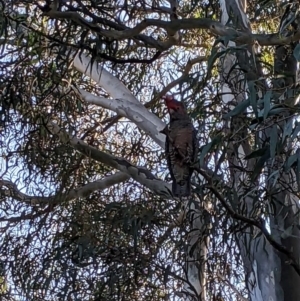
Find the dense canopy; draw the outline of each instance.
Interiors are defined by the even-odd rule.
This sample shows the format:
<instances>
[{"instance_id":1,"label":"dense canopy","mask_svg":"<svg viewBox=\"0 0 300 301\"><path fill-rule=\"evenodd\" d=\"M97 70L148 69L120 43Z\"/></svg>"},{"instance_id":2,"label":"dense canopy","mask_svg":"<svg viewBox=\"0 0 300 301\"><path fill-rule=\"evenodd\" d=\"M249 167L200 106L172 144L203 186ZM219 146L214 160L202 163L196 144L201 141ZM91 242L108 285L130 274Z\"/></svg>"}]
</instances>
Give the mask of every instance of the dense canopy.
<instances>
[{"instance_id":1,"label":"dense canopy","mask_svg":"<svg viewBox=\"0 0 300 301\"><path fill-rule=\"evenodd\" d=\"M299 226L297 209L288 225L281 218L274 222L282 234L272 232L272 221L285 211L290 218L290 203L274 201L273 195L282 193L281 185L291 199L297 197L300 171L298 144L299 123L294 118L300 112L294 97L299 94L296 75L300 52L299 46L300 30L294 26L299 17L282 19L287 6L282 1L248 1L247 14L241 13L246 1L188 1L184 0L100 1L63 0L47 1L9 1L0 1L0 221L0 284L1 300L186 300L186 295L201 294L194 284L196 277L207 300L248 300L253 272L252 252L275 250L274 256L287 256L282 259L295 276L300 275L299 261L284 239L297 235L293 232ZM193 197L187 200L173 198L164 148L166 138L161 131L168 122L167 111L161 98L170 92L184 103L198 133L200 150L195 175L192 180ZM191 265L199 269L192 278L186 267ZM256 273L256 282L261 290L262 281ZM284 183L293 170L293 179ZM228 21L224 22L224 9L228 14ZM233 62L228 68L228 57Z\"/></svg>"}]
</instances>

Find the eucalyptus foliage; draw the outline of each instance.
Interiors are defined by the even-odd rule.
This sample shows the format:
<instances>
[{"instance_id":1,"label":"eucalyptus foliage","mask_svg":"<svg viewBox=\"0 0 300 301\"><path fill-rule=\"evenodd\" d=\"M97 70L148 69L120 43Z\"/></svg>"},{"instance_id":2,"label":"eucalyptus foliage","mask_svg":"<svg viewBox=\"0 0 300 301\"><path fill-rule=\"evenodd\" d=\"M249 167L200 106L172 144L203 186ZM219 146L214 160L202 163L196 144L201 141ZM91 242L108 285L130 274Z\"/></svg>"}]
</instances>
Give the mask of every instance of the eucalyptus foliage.
<instances>
[{"instance_id":1,"label":"eucalyptus foliage","mask_svg":"<svg viewBox=\"0 0 300 301\"><path fill-rule=\"evenodd\" d=\"M200 154L193 185L195 207L201 208L208 226L204 232L210 239L205 267L207 300L246 300L249 296L245 266L235 237L251 230L254 237L264 236L264 246L269 243L278 252L283 252L297 272L300 268L286 248L270 234L266 223L277 214L278 206L267 198L270 186L275 189L285 173L295 170L296 178L284 188L294 195L299 195L293 185L299 187L300 158L298 148L300 126L298 120L299 108L295 101L299 87L292 84L281 86L274 72L274 54L276 43L288 45L285 33L277 33L285 5L278 6L276 1L249 1L247 12L254 36L246 35L235 25L226 27L219 23L221 15L218 1L126 1L14 1L0 1L0 146L1 150L0 201L0 252L1 256L0 283L1 300L181 300L184 285L188 281L184 271L186 265L187 241L194 230L189 219L181 218L183 202L151 190L125 171L138 165L138 176L147 171L162 183L170 182L163 146L120 111L109 110L111 94L73 65L74 58L83 54L91 58L91 63L105 68L111 75L120 80L147 110L165 123L169 122L161 97L167 93L172 93L185 103L199 133ZM252 38L260 42L252 45L268 89L259 95L259 82L249 73L244 99L223 107L219 60L226 55L243 53ZM228 143L232 141L239 143L244 140L248 142L250 150L242 159L252 164L239 167L248 177L243 184L243 194L235 190L230 174ZM81 149L72 141L74 137L97 150L117 158L118 166ZM107 99L106 107L87 101L79 90ZM282 239L286 239L299 224L294 222L282 231ZM292 54L295 66L300 56L299 45L295 41ZM249 195L254 203L250 213L242 201ZM268 139L261 144L260 135L266 128L270 130ZM231 48L221 48L232 40L243 41ZM224 131L224 124L233 120L231 133ZM270 175L264 169L275 162L277 166ZM55 124L62 130L54 132L49 124ZM243 122L235 125L236 117ZM282 97L290 102L281 102ZM192 245L188 252L195 251Z\"/></svg>"}]
</instances>

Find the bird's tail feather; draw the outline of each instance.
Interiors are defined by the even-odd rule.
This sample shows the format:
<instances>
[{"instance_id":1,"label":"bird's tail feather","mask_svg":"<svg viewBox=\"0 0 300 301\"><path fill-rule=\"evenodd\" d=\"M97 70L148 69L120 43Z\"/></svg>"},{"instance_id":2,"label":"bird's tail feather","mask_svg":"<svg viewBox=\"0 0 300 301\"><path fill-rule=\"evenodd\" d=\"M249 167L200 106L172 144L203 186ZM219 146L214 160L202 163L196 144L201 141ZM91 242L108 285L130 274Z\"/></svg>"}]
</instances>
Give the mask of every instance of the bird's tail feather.
<instances>
[{"instance_id":1,"label":"bird's tail feather","mask_svg":"<svg viewBox=\"0 0 300 301\"><path fill-rule=\"evenodd\" d=\"M191 186L190 181L186 181L183 183L178 183L174 181L173 180L172 187L172 192L174 196L179 197L189 196L191 193Z\"/></svg>"}]
</instances>

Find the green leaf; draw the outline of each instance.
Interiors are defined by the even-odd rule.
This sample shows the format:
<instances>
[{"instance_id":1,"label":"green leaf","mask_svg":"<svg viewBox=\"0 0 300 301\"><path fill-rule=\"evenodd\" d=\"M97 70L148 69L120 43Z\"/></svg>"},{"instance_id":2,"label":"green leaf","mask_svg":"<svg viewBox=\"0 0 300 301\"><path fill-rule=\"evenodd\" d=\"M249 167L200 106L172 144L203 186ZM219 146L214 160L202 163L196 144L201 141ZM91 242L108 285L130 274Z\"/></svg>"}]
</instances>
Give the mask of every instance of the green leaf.
<instances>
[{"instance_id":1,"label":"green leaf","mask_svg":"<svg viewBox=\"0 0 300 301\"><path fill-rule=\"evenodd\" d=\"M82 259L83 252L83 248L82 245L79 244L78 247L79 259Z\"/></svg>"},{"instance_id":2,"label":"green leaf","mask_svg":"<svg viewBox=\"0 0 300 301\"><path fill-rule=\"evenodd\" d=\"M285 163L285 171L288 172L293 164L297 161L297 159L298 155L296 154L291 155L293 156L288 157L288 158Z\"/></svg>"},{"instance_id":3,"label":"green leaf","mask_svg":"<svg viewBox=\"0 0 300 301\"><path fill-rule=\"evenodd\" d=\"M79 99L77 102L77 108L79 113L82 113L82 103Z\"/></svg>"},{"instance_id":4,"label":"green leaf","mask_svg":"<svg viewBox=\"0 0 300 301\"><path fill-rule=\"evenodd\" d=\"M279 177L279 170L275 170L275 171L271 173L271 174L268 178L267 180L269 181L270 179L274 177L273 184L272 182L272 186L273 188L276 184Z\"/></svg>"},{"instance_id":5,"label":"green leaf","mask_svg":"<svg viewBox=\"0 0 300 301\"><path fill-rule=\"evenodd\" d=\"M268 115L271 116L280 114L287 111L287 108L283 107L278 107L274 108L271 108Z\"/></svg>"},{"instance_id":6,"label":"green leaf","mask_svg":"<svg viewBox=\"0 0 300 301\"><path fill-rule=\"evenodd\" d=\"M275 125L274 124L271 130L270 137L270 157L273 158L274 158L276 154L277 142L278 137L277 126Z\"/></svg>"},{"instance_id":7,"label":"green leaf","mask_svg":"<svg viewBox=\"0 0 300 301\"><path fill-rule=\"evenodd\" d=\"M297 136L300 130L300 123L296 121L295 123L295 127L293 131L293 133L291 139L294 140Z\"/></svg>"},{"instance_id":8,"label":"green leaf","mask_svg":"<svg viewBox=\"0 0 300 301\"><path fill-rule=\"evenodd\" d=\"M259 157L263 156L268 150L268 147L266 146L262 148L254 151L249 154L250 155L245 156L245 158L246 160Z\"/></svg>"},{"instance_id":9,"label":"green leaf","mask_svg":"<svg viewBox=\"0 0 300 301\"><path fill-rule=\"evenodd\" d=\"M285 124L284 129L284 131L282 137L282 142L284 142L284 141L287 136L290 137L293 129L293 121L294 123L293 119L291 119Z\"/></svg>"},{"instance_id":10,"label":"green leaf","mask_svg":"<svg viewBox=\"0 0 300 301\"><path fill-rule=\"evenodd\" d=\"M254 81L249 81L248 83L249 95L250 103L252 107L256 117L258 118L257 101L257 95L255 86Z\"/></svg>"},{"instance_id":11,"label":"green leaf","mask_svg":"<svg viewBox=\"0 0 300 301\"><path fill-rule=\"evenodd\" d=\"M260 173L264 166L266 161L270 158L270 150L268 147L264 154L260 158L257 162L254 168L253 172L251 176L251 180L254 181L255 181Z\"/></svg>"},{"instance_id":12,"label":"green leaf","mask_svg":"<svg viewBox=\"0 0 300 301\"><path fill-rule=\"evenodd\" d=\"M300 44L297 44L297 45L294 50L293 53L294 56L297 61L300 62Z\"/></svg>"},{"instance_id":13,"label":"green leaf","mask_svg":"<svg viewBox=\"0 0 300 301\"><path fill-rule=\"evenodd\" d=\"M259 119L258 121L258 119L254 120L258 122L254 122L253 124L249 125L249 129L252 131L255 130L256 126L257 127Z\"/></svg>"},{"instance_id":14,"label":"green leaf","mask_svg":"<svg viewBox=\"0 0 300 301\"><path fill-rule=\"evenodd\" d=\"M286 238L290 237L293 231L294 225L289 226L286 230L285 228L284 232L281 234L281 238L283 239L287 239Z\"/></svg>"},{"instance_id":15,"label":"green leaf","mask_svg":"<svg viewBox=\"0 0 300 301\"><path fill-rule=\"evenodd\" d=\"M246 110L246 109L250 104L250 100L248 99L240 103L231 111L223 116L223 117L227 119L234 116L238 115Z\"/></svg>"},{"instance_id":16,"label":"green leaf","mask_svg":"<svg viewBox=\"0 0 300 301\"><path fill-rule=\"evenodd\" d=\"M216 135L212 140L212 141L207 144L201 149L200 162L200 166L203 166L204 162L204 159L206 155L214 146L219 144L222 138L222 135Z\"/></svg>"},{"instance_id":17,"label":"green leaf","mask_svg":"<svg viewBox=\"0 0 300 301\"><path fill-rule=\"evenodd\" d=\"M192 257L193 257L194 252L196 249L199 243L197 240L191 247L189 251L189 256Z\"/></svg>"},{"instance_id":18,"label":"green leaf","mask_svg":"<svg viewBox=\"0 0 300 301\"><path fill-rule=\"evenodd\" d=\"M271 107L270 102L271 97L272 93L270 90L268 91L267 91L265 95L263 100L264 102L263 118L265 121L267 117Z\"/></svg>"},{"instance_id":19,"label":"green leaf","mask_svg":"<svg viewBox=\"0 0 300 301\"><path fill-rule=\"evenodd\" d=\"M210 77L213 66L216 60L220 57L229 50L221 51L219 51L219 49L214 47L213 46L211 53L211 54L208 59L207 73L206 78L208 78Z\"/></svg>"}]
</instances>

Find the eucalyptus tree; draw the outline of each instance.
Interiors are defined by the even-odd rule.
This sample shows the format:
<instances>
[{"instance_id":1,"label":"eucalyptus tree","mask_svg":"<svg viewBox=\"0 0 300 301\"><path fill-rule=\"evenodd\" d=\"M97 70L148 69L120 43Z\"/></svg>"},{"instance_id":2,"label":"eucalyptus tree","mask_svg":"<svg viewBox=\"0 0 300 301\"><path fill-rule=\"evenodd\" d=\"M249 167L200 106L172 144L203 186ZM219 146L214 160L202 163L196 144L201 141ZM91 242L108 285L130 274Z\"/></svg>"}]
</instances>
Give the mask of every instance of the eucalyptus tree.
<instances>
[{"instance_id":1,"label":"eucalyptus tree","mask_svg":"<svg viewBox=\"0 0 300 301\"><path fill-rule=\"evenodd\" d=\"M1 1L1 65L0 89L1 93L1 174L0 178L1 212L1 296L3 300L250 300L300 300L298 191L299 187L298 114L299 6L298 2L248 1L237 0L203 1L106 1ZM161 97L170 92L185 103L198 131L200 149L194 172L192 197L180 199L173 198L164 152L165 137L162 131L168 122Z\"/></svg>"}]
</instances>

